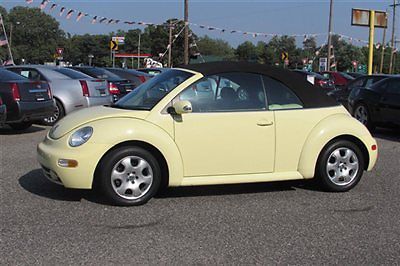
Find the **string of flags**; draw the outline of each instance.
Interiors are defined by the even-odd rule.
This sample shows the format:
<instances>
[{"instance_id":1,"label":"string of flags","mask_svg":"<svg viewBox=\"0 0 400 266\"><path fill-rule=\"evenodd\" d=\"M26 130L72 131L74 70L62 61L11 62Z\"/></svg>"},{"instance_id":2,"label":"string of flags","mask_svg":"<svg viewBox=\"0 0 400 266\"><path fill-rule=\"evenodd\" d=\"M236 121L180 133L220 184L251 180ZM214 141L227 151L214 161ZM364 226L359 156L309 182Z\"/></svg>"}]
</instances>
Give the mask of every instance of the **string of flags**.
<instances>
[{"instance_id":1,"label":"string of flags","mask_svg":"<svg viewBox=\"0 0 400 266\"><path fill-rule=\"evenodd\" d=\"M150 22L138 21L133 21L110 18L104 17L69 8L63 5L58 4L53 2L53 0L42 0L39 6L40 10L45 10L49 5L48 12L52 13L55 9L59 10L59 16L63 17L66 13L65 18L69 20L75 15L76 22L78 22L85 17L91 18L91 24L97 24L95 23L106 24L118 24L120 23L128 25L149 26L162 26L166 24L163 24ZM273 33L257 32L229 29L206 25L194 23L189 22L188 24L193 27L201 29L215 32L235 34L239 34L250 37L257 38L269 38L286 36L290 37L299 38L304 38L304 41L311 38L316 38L320 36L327 36L327 33L314 33L292 34L283 34ZM351 43L368 44L368 41L341 34L335 33L333 34L339 35L340 40L345 40ZM28 4L32 4L35 0L24 0ZM376 46L381 46L381 44L377 43Z\"/></svg>"}]
</instances>

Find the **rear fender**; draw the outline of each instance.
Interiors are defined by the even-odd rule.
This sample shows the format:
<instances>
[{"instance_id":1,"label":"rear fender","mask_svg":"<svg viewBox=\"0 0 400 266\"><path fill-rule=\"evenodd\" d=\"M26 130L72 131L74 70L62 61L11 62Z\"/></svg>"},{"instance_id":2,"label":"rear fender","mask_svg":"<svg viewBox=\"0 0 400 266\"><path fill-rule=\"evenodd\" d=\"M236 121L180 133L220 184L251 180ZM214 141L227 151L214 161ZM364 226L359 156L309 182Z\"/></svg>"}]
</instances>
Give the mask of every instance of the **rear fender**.
<instances>
[{"instance_id":1,"label":"rear fender","mask_svg":"<svg viewBox=\"0 0 400 266\"><path fill-rule=\"evenodd\" d=\"M367 148L369 143L374 142L368 130L359 122L347 114L335 114L330 116L329 116L319 122L310 133L303 146L298 166L298 170L304 178L313 178L314 176L318 157L324 147L332 140L341 136L352 136L358 139Z\"/></svg>"}]
</instances>

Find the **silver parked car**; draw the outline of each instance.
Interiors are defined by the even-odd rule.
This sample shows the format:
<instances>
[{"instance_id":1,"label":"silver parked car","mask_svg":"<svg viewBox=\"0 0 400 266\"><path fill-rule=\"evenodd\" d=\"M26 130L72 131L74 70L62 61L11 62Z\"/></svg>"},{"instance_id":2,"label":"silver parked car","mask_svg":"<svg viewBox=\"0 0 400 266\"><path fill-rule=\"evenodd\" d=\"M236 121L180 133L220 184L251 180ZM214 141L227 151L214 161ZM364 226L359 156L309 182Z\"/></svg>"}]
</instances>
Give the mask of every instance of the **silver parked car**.
<instances>
[{"instance_id":1,"label":"silver parked car","mask_svg":"<svg viewBox=\"0 0 400 266\"><path fill-rule=\"evenodd\" d=\"M113 103L113 99L109 92L107 80L93 78L83 73L67 68L37 65L25 65L21 66L15 66L7 67L7 69L30 79L35 80L47 81L49 84L53 94L57 108L53 116L44 119L43 123L47 125L53 125L61 118L71 112L82 108L99 105L105 105Z\"/></svg>"}]
</instances>

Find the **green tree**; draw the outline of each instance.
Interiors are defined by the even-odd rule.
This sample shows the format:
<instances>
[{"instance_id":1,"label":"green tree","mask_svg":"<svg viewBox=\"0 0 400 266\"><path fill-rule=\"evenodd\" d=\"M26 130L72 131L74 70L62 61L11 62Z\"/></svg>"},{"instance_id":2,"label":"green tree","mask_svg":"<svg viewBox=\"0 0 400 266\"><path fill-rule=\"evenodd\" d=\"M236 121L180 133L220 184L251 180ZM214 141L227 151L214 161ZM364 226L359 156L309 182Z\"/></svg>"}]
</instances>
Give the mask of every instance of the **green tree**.
<instances>
[{"instance_id":1,"label":"green tree","mask_svg":"<svg viewBox=\"0 0 400 266\"><path fill-rule=\"evenodd\" d=\"M16 63L20 63L23 58L30 63L37 63L41 64L47 61L53 61L53 56L59 44L65 42L65 34L59 27L59 23L52 17L46 14L37 8L30 8L18 6L10 10L8 17L9 22L16 26L13 27L12 45L14 58Z\"/></svg>"},{"instance_id":2,"label":"green tree","mask_svg":"<svg viewBox=\"0 0 400 266\"><path fill-rule=\"evenodd\" d=\"M231 45L227 42L221 39L213 39L206 35L207 36L201 37L200 36L198 40L197 41L198 48L202 55L210 55L220 57L225 60L229 60L233 59L235 55L235 51Z\"/></svg>"},{"instance_id":3,"label":"green tree","mask_svg":"<svg viewBox=\"0 0 400 266\"><path fill-rule=\"evenodd\" d=\"M236 49L235 53L238 60L243 61L249 61L254 62L258 61L258 55L256 46L251 42L250 41L246 41L238 46Z\"/></svg>"}]
</instances>

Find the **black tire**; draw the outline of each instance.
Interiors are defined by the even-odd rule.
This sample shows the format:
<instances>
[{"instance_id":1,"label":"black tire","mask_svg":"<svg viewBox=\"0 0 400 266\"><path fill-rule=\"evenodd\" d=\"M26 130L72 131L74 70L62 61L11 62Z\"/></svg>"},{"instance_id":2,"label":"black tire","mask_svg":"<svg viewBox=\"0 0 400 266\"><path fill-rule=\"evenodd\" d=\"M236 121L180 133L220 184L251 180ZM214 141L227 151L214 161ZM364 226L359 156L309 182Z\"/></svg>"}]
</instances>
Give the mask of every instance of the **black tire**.
<instances>
[{"instance_id":1,"label":"black tire","mask_svg":"<svg viewBox=\"0 0 400 266\"><path fill-rule=\"evenodd\" d=\"M336 140L326 145L320 154L317 162L316 173L316 177L322 186L324 190L334 192L343 192L348 191L357 185L361 178L364 170L365 159L362 153L357 145L352 142L345 140ZM353 178L350 178L349 183L344 182L339 185L332 181L330 177L336 171L328 171L328 159L334 160L334 158L330 158L333 152L337 151L339 149L341 154L345 152L347 148L354 153L358 160L358 169L356 173ZM343 171L344 175L348 168L349 163L345 163ZM338 162L338 165L340 165L339 158L337 158ZM355 170L349 170L350 173ZM341 173L341 170L337 170Z\"/></svg>"},{"instance_id":2,"label":"black tire","mask_svg":"<svg viewBox=\"0 0 400 266\"><path fill-rule=\"evenodd\" d=\"M144 204L152 198L157 192L161 183L161 169L157 160L151 153L146 150L139 147L121 147L113 150L104 156L100 163L96 172L96 181L99 189L106 197L111 204L122 206L136 206ZM153 178L151 183L147 189L146 187L146 192L137 199L127 199L117 193L114 189L115 184L112 183L111 174L114 168L120 161L128 156L139 157L145 160L151 168ZM136 180L132 180L133 185Z\"/></svg>"},{"instance_id":3,"label":"black tire","mask_svg":"<svg viewBox=\"0 0 400 266\"><path fill-rule=\"evenodd\" d=\"M375 126L371 118L371 113L367 105L363 104L364 103L360 103L356 105L353 112L353 117L354 117L359 121L365 125L370 131L374 131L375 130ZM365 119L360 119L358 113L359 110L363 110L363 113L366 115Z\"/></svg>"},{"instance_id":4,"label":"black tire","mask_svg":"<svg viewBox=\"0 0 400 266\"><path fill-rule=\"evenodd\" d=\"M9 125L12 129L20 131L25 130L31 127L33 123L29 121L28 122L12 123L9 124Z\"/></svg>"},{"instance_id":5,"label":"black tire","mask_svg":"<svg viewBox=\"0 0 400 266\"><path fill-rule=\"evenodd\" d=\"M52 126L58 122L61 118L65 116L65 111L63 107L63 106L59 100L55 99L56 106L57 110L56 110L54 115L53 116L42 119L41 123L47 126Z\"/></svg>"}]
</instances>

